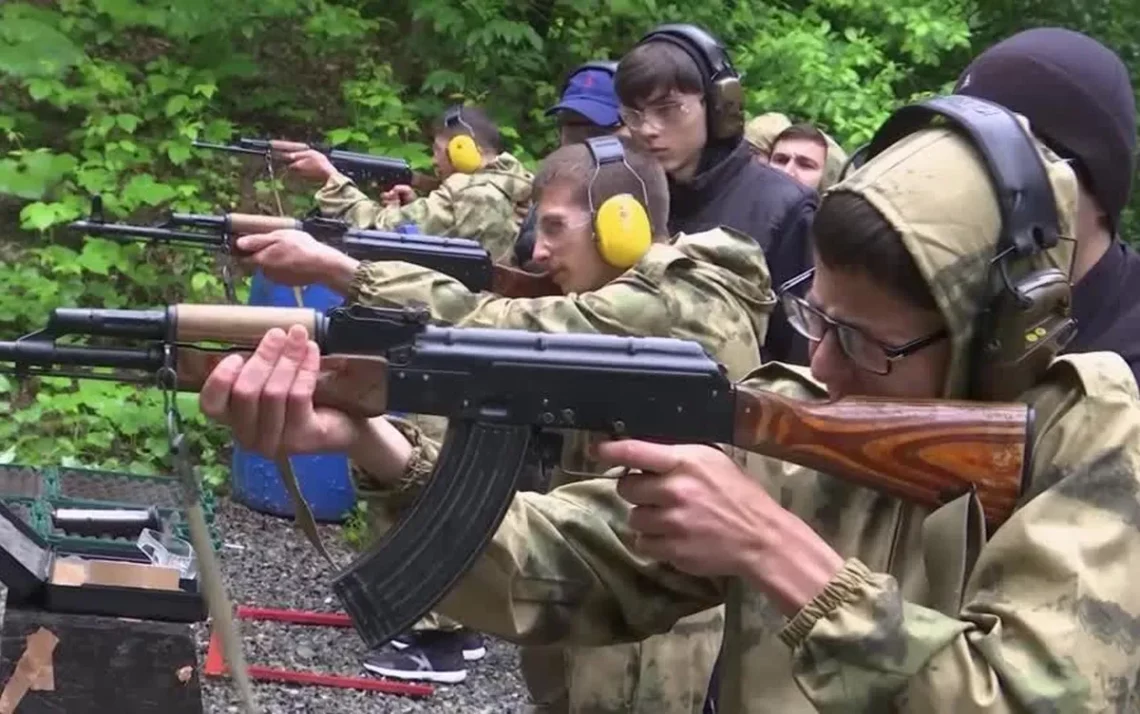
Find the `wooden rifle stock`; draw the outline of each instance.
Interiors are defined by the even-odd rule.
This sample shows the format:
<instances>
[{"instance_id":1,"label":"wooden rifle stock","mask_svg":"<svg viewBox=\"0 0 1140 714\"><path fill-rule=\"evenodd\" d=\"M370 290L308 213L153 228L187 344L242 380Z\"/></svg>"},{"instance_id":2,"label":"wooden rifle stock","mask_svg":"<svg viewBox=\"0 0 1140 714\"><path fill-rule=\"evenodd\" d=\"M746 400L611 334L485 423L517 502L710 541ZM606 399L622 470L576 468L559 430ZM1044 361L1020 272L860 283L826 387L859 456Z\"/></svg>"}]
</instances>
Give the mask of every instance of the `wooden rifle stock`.
<instances>
[{"instance_id":1,"label":"wooden rifle stock","mask_svg":"<svg viewBox=\"0 0 1140 714\"><path fill-rule=\"evenodd\" d=\"M355 355L331 355L322 358L314 402L316 406L336 409L356 418L370 418L386 414L388 404L388 362L382 357ZM198 392L218 363L232 354L239 354L248 359L250 352L240 350L216 351L182 347L176 350L176 370L179 391Z\"/></svg>"},{"instance_id":2,"label":"wooden rifle stock","mask_svg":"<svg viewBox=\"0 0 1140 714\"><path fill-rule=\"evenodd\" d=\"M1017 403L985 403L938 400L895 400L853 396L834 401L806 402L738 387L734 442L739 447L827 473L923 506L936 508L971 490L976 492L991 528L999 525L1011 515L1021 491L1032 435L1032 413L1028 405Z\"/></svg>"},{"instance_id":3,"label":"wooden rifle stock","mask_svg":"<svg viewBox=\"0 0 1140 714\"><path fill-rule=\"evenodd\" d=\"M420 172L413 172L413 178L411 186L415 191L424 194L429 193L439 188L442 183L438 178L433 175Z\"/></svg>"},{"instance_id":4,"label":"wooden rifle stock","mask_svg":"<svg viewBox=\"0 0 1140 714\"><path fill-rule=\"evenodd\" d=\"M563 294L558 285L553 282L547 274L536 274L501 264L495 264L492 269L492 292L505 297L516 298L533 298L551 296L559 296Z\"/></svg>"}]
</instances>

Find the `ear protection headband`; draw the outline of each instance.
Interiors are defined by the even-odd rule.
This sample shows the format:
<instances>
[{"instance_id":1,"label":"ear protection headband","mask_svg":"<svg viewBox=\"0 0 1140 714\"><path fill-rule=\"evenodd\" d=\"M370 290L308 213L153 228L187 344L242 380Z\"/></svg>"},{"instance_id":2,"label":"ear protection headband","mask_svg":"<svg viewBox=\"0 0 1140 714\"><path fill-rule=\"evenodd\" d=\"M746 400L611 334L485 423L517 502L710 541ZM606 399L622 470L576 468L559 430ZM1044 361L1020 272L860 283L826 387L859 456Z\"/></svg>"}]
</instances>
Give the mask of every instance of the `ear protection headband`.
<instances>
[{"instance_id":1,"label":"ear protection headband","mask_svg":"<svg viewBox=\"0 0 1140 714\"><path fill-rule=\"evenodd\" d=\"M583 72L591 70L596 70L606 72L612 77L616 76L618 62L606 60L591 60L577 67L569 73L563 82L559 92L560 96L565 93L573 77Z\"/></svg>"},{"instance_id":2,"label":"ear protection headband","mask_svg":"<svg viewBox=\"0 0 1140 714\"><path fill-rule=\"evenodd\" d=\"M725 48L713 35L694 25L686 24L666 24L657 27L641 39L639 45L651 41L666 41L682 49L697 63L705 77L705 96L710 138L722 139L741 136L744 128L743 91L738 74L733 66Z\"/></svg>"},{"instance_id":3,"label":"ear protection headband","mask_svg":"<svg viewBox=\"0 0 1140 714\"><path fill-rule=\"evenodd\" d=\"M941 118L968 136L983 158L998 199L1003 226L988 271L985 303L979 314L971 356L970 393L975 399L1012 400L1032 386L1052 361L1076 334L1076 323L1071 314L1071 283L1068 275L1056 268L1035 268L1029 259L1056 246L1061 237L1054 192L1033 139L1013 113L994 103L961 94L934 98L898 109L877 132L866 151L868 160L905 136Z\"/></svg>"},{"instance_id":4,"label":"ear protection headband","mask_svg":"<svg viewBox=\"0 0 1140 714\"><path fill-rule=\"evenodd\" d=\"M482 165L482 155L474 137L474 129L462 118L462 106L449 109L444 116L444 126L448 129L460 129L468 133L460 133L453 136L448 140L447 153L450 162L457 171L470 174L478 170Z\"/></svg>"},{"instance_id":5,"label":"ear protection headband","mask_svg":"<svg viewBox=\"0 0 1140 714\"><path fill-rule=\"evenodd\" d=\"M594 223L594 230L599 252L605 261L612 266L624 269L631 267L646 253L652 241L652 230L647 211L648 204L647 191L644 181L632 168L626 160L622 143L617 137L611 135L587 139L586 143L594 160L595 168L587 188L587 196ZM613 163L621 163L638 181L641 187L641 200L628 193L611 196L595 208L593 200L593 186L603 166Z\"/></svg>"}]
</instances>

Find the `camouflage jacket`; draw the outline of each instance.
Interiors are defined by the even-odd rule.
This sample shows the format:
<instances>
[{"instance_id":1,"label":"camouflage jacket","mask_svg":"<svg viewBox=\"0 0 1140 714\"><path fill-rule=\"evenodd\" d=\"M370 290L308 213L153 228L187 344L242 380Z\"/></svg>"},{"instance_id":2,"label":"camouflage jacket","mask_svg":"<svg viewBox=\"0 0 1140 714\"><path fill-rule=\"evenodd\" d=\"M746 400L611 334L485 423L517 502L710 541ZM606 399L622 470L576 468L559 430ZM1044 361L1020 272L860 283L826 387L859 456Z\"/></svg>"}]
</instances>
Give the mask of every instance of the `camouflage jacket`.
<instances>
[{"instance_id":1,"label":"camouflage jacket","mask_svg":"<svg viewBox=\"0 0 1140 714\"><path fill-rule=\"evenodd\" d=\"M399 207L386 207L370 199L347 177L332 178L315 194L321 213L328 217L342 219L361 229L394 230L404 223L415 223L423 234L471 239L481 242L496 262L508 262L521 222L515 207L529 204L533 176L514 156L504 152L484 168L472 174L455 173L428 195Z\"/></svg>"},{"instance_id":2,"label":"camouflage jacket","mask_svg":"<svg viewBox=\"0 0 1140 714\"><path fill-rule=\"evenodd\" d=\"M669 629L682 616L728 601L720 705L729 714L824 712L1066 712L1135 711L1138 706L1140 592L1131 581L1140 563L1140 401L1129 369L1116 354L1094 353L1060 358L1026 399L1037 411L1037 434L1029 489L1011 518L992 534L964 582L926 571L922 529L930 512L812 470L761 457L748 458L749 471L766 482L779 501L823 535L848 562L825 591L789 622L774 612L765 598L738 581L690 576L632 553L627 504L616 494L613 480L597 479L567 485L548 494L518 493L490 548L437 609L472 627L517 641L597 645L637 640ZM744 385L800 398L823 397L820 388L794 369L773 363L758 370ZM387 505L401 509L433 464L438 447L404 427L416 447L408 478L399 490L385 492Z\"/></svg>"}]
</instances>

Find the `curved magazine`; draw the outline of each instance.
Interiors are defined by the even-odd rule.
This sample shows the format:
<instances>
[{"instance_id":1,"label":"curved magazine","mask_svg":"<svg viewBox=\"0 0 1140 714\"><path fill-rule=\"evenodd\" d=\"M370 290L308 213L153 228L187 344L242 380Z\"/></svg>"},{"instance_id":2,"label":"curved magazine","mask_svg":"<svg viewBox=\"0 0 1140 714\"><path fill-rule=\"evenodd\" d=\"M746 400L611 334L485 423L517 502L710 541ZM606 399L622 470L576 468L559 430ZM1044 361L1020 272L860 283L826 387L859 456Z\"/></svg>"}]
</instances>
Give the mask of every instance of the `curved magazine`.
<instances>
[{"instance_id":1,"label":"curved magazine","mask_svg":"<svg viewBox=\"0 0 1140 714\"><path fill-rule=\"evenodd\" d=\"M472 565L497 530L521 481L525 457L534 433L530 427L451 420L436 469L409 513L368 551L335 576L332 587L368 648L377 648L413 625L443 598Z\"/></svg>"}]
</instances>

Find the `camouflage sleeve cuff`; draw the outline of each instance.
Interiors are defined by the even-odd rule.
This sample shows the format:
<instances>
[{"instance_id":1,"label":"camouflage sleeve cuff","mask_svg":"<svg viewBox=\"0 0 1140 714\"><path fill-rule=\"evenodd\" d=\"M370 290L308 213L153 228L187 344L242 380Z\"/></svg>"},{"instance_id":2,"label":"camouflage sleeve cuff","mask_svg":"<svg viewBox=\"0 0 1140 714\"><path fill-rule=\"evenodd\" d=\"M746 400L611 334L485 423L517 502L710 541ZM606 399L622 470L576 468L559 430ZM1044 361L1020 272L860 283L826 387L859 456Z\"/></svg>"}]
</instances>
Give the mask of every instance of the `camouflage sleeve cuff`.
<instances>
[{"instance_id":1,"label":"camouflage sleeve cuff","mask_svg":"<svg viewBox=\"0 0 1140 714\"><path fill-rule=\"evenodd\" d=\"M322 187L317 193L317 198L334 195L338 193L348 186L355 186L354 181L348 177L338 173L330 176Z\"/></svg>"},{"instance_id":2,"label":"camouflage sleeve cuff","mask_svg":"<svg viewBox=\"0 0 1140 714\"><path fill-rule=\"evenodd\" d=\"M370 262L362 260L358 262L357 266L354 272L345 301L346 304L361 303L361 292L362 288L369 280L369 271ZM396 420L390 419L394 424Z\"/></svg>"},{"instance_id":3,"label":"camouflage sleeve cuff","mask_svg":"<svg viewBox=\"0 0 1140 714\"><path fill-rule=\"evenodd\" d=\"M412 447L412 452L404 472L397 481L379 481L363 470L355 462L352 464L353 480L361 490L366 490L372 498L382 500L388 509L397 512L412 504L432 474L440 451L440 445L426 437L417 426L401 418L389 416L385 418L408 440Z\"/></svg>"},{"instance_id":4,"label":"camouflage sleeve cuff","mask_svg":"<svg viewBox=\"0 0 1140 714\"><path fill-rule=\"evenodd\" d=\"M871 571L860 561L852 557L846 561L843 567L832 579L824 590L812 601L802 608L780 633L780 639L793 650L805 640L817 622L831 614L845 604L852 602L862 596L863 587L869 580Z\"/></svg>"}]
</instances>

